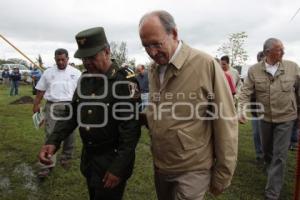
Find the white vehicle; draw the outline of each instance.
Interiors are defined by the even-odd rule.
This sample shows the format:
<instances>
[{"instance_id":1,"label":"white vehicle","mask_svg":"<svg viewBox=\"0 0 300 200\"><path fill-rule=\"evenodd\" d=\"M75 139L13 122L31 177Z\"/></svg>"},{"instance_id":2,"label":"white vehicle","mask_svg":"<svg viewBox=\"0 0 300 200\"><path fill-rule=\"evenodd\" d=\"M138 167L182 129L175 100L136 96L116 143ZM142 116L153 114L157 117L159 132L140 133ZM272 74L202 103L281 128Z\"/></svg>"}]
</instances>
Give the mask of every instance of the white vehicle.
<instances>
[{"instance_id":1,"label":"white vehicle","mask_svg":"<svg viewBox=\"0 0 300 200\"><path fill-rule=\"evenodd\" d=\"M4 64L0 65L0 79L2 79L2 71L6 68L8 68L10 73L12 72L14 67L17 67L18 68L21 75L21 80L25 81L29 81L27 80L31 78L30 77L31 71L25 66L21 64Z\"/></svg>"}]
</instances>

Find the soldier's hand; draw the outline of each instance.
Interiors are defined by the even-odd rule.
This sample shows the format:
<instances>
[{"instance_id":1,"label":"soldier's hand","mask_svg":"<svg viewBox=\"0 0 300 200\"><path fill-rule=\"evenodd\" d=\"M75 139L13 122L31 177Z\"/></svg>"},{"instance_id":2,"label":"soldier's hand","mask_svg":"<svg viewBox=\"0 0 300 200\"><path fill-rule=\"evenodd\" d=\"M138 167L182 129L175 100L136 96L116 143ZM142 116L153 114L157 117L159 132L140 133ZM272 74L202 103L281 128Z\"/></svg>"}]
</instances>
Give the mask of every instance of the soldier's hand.
<instances>
[{"instance_id":1,"label":"soldier's hand","mask_svg":"<svg viewBox=\"0 0 300 200\"><path fill-rule=\"evenodd\" d=\"M39 154L39 158L40 162L46 165L51 165L52 163L51 157L55 154L55 149L56 149L55 145L43 145L41 149Z\"/></svg>"},{"instance_id":2,"label":"soldier's hand","mask_svg":"<svg viewBox=\"0 0 300 200\"><path fill-rule=\"evenodd\" d=\"M104 183L104 188L113 188L119 184L120 182L120 178L107 171L104 176L103 180L102 180Z\"/></svg>"}]
</instances>

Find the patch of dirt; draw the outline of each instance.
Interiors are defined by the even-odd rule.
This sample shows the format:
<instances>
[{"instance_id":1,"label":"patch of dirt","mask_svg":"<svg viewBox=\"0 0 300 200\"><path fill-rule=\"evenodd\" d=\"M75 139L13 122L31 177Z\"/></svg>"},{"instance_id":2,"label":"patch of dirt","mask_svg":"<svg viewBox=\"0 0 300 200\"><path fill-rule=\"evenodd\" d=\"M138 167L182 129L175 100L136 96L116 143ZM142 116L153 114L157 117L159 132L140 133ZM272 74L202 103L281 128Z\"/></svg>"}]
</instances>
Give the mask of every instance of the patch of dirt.
<instances>
[{"instance_id":1,"label":"patch of dirt","mask_svg":"<svg viewBox=\"0 0 300 200\"><path fill-rule=\"evenodd\" d=\"M0 176L0 190L7 191L9 189L10 185L10 179L8 177L4 177Z\"/></svg>"},{"instance_id":2,"label":"patch of dirt","mask_svg":"<svg viewBox=\"0 0 300 200\"><path fill-rule=\"evenodd\" d=\"M23 163L19 165L14 169L14 173L16 173L18 175L23 177L23 184L24 188L30 191L35 192L37 191L37 182L36 177L32 168L32 167L25 163Z\"/></svg>"},{"instance_id":3,"label":"patch of dirt","mask_svg":"<svg viewBox=\"0 0 300 200\"><path fill-rule=\"evenodd\" d=\"M34 99L30 96L22 96L22 97L10 103L11 104L13 105L18 104L33 104Z\"/></svg>"}]
</instances>

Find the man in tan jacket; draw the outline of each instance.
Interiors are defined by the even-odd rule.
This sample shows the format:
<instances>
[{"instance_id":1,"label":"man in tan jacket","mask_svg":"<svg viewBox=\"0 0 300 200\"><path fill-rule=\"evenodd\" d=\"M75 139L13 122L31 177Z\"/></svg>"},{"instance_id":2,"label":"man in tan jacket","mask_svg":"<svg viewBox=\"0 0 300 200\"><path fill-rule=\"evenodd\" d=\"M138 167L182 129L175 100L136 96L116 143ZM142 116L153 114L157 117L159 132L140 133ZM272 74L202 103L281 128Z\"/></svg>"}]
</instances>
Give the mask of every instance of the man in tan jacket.
<instances>
[{"instance_id":1,"label":"man in tan jacket","mask_svg":"<svg viewBox=\"0 0 300 200\"><path fill-rule=\"evenodd\" d=\"M265 192L265 198L269 200L275 200L279 198L284 176L284 170L286 163L291 134L294 121L297 117L297 107L299 107L299 102L295 99L299 98L299 68L296 63L282 59L284 52L284 48L282 43L279 39L271 38L264 42L263 50L265 57L264 59L251 67L248 72L248 76L246 79L240 95L239 114L239 120L242 124L246 122L246 114L245 116L246 105L250 100L250 95L255 94L256 102L261 104L262 108L258 113L262 119L260 123L262 145L264 156L264 160L267 166L268 177Z\"/></svg>"},{"instance_id":2,"label":"man in tan jacket","mask_svg":"<svg viewBox=\"0 0 300 200\"><path fill-rule=\"evenodd\" d=\"M149 79L150 101L146 111L152 145L152 150L154 163L156 192L159 200L175 200L180 199L199 200L203 199L205 192L209 189L215 195L219 194L230 185L236 165L237 157L238 125L232 96L221 68L212 57L200 51L193 49L178 39L178 32L173 18L167 11L154 11L143 16L139 25L139 32L142 44L148 54L155 62L149 69Z\"/></svg>"}]
</instances>

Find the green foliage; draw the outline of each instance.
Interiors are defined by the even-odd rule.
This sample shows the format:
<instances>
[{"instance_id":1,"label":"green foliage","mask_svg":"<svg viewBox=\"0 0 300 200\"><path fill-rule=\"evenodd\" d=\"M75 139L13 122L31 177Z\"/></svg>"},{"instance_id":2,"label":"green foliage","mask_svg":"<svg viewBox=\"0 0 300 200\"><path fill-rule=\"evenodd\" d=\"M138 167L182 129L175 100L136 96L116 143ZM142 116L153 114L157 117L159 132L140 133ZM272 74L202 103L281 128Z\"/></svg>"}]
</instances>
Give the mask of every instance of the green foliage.
<instances>
[{"instance_id":1,"label":"green foliage","mask_svg":"<svg viewBox=\"0 0 300 200\"><path fill-rule=\"evenodd\" d=\"M39 53L37 60L36 58L37 64L38 64L40 68L44 68L43 64L44 66L44 64L41 56Z\"/></svg>"},{"instance_id":2,"label":"green foliage","mask_svg":"<svg viewBox=\"0 0 300 200\"><path fill-rule=\"evenodd\" d=\"M86 70L83 64L79 64L79 65L74 66L82 72Z\"/></svg>"},{"instance_id":3,"label":"green foliage","mask_svg":"<svg viewBox=\"0 0 300 200\"><path fill-rule=\"evenodd\" d=\"M28 67L28 62L22 59L18 58L9 58L11 59L7 59L7 61L13 63L17 64L21 64L27 67Z\"/></svg>"},{"instance_id":4,"label":"green foliage","mask_svg":"<svg viewBox=\"0 0 300 200\"><path fill-rule=\"evenodd\" d=\"M43 182L38 182L36 176L36 165L38 153L44 140L44 134L43 130L35 130L32 123L32 105L10 105L9 103L25 95L31 95L31 86L21 85L20 90L20 96L9 97L9 88L0 85L0 190L0 200L81 200L88 199L88 194L84 177L80 173L79 166L80 160L81 142L77 134L75 158L73 159L71 168L67 171L58 165L53 171L50 177ZM250 123L240 126L239 141L239 153L237 167L231 186L221 195L217 199L222 200L263 200L263 193L266 181L266 176L262 171L262 167L255 163L255 155ZM125 200L156 200L153 178L153 168L149 137L146 129L143 129L141 138L138 145L134 173L128 182L124 197ZM289 157L281 199L286 200L292 199L295 173L295 152L289 152ZM205 199L209 200L216 199L209 194Z\"/></svg>"},{"instance_id":5,"label":"green foliage","mask_svg":"<svg viewBox=\"0 0 300 200\"><path fill-rule=\"evenodd\" d=\"M0 59L0 65L5 64L12 64L14 62L11 61Z\"/></svg>"},{"instance_id":6,"label":"green foliage","mask_svg":"<svg viewBox=\"0 0 300 200\"><path fill-rule=\"evenodd\" d=\"M113 41L110 43L111 55L113 59L114 59L118 66L122 66L122 64L126 63L132 65L130 66L135 66L135 59L129 59L128 57L128 53L127 46L126 42L122 42L119 44Z\"/></svg>"},{"instance_id":7,"label":"green foliage","mask_svg":"<svg viewBox=\"0 0 300 200\"><path fill-rule=\"evenodd\" d=\"M228 41L224 42L217 50L217 51L218 56L228 55L230 58L231 66L235 66L239 65L240 66L244 66L246 61L247 61L248 57L247 51L244 49L244 45L248 36L246 33L247 32L239 32L235 33L231 33L228 37Z\"/></svg>"}]
</instances>

